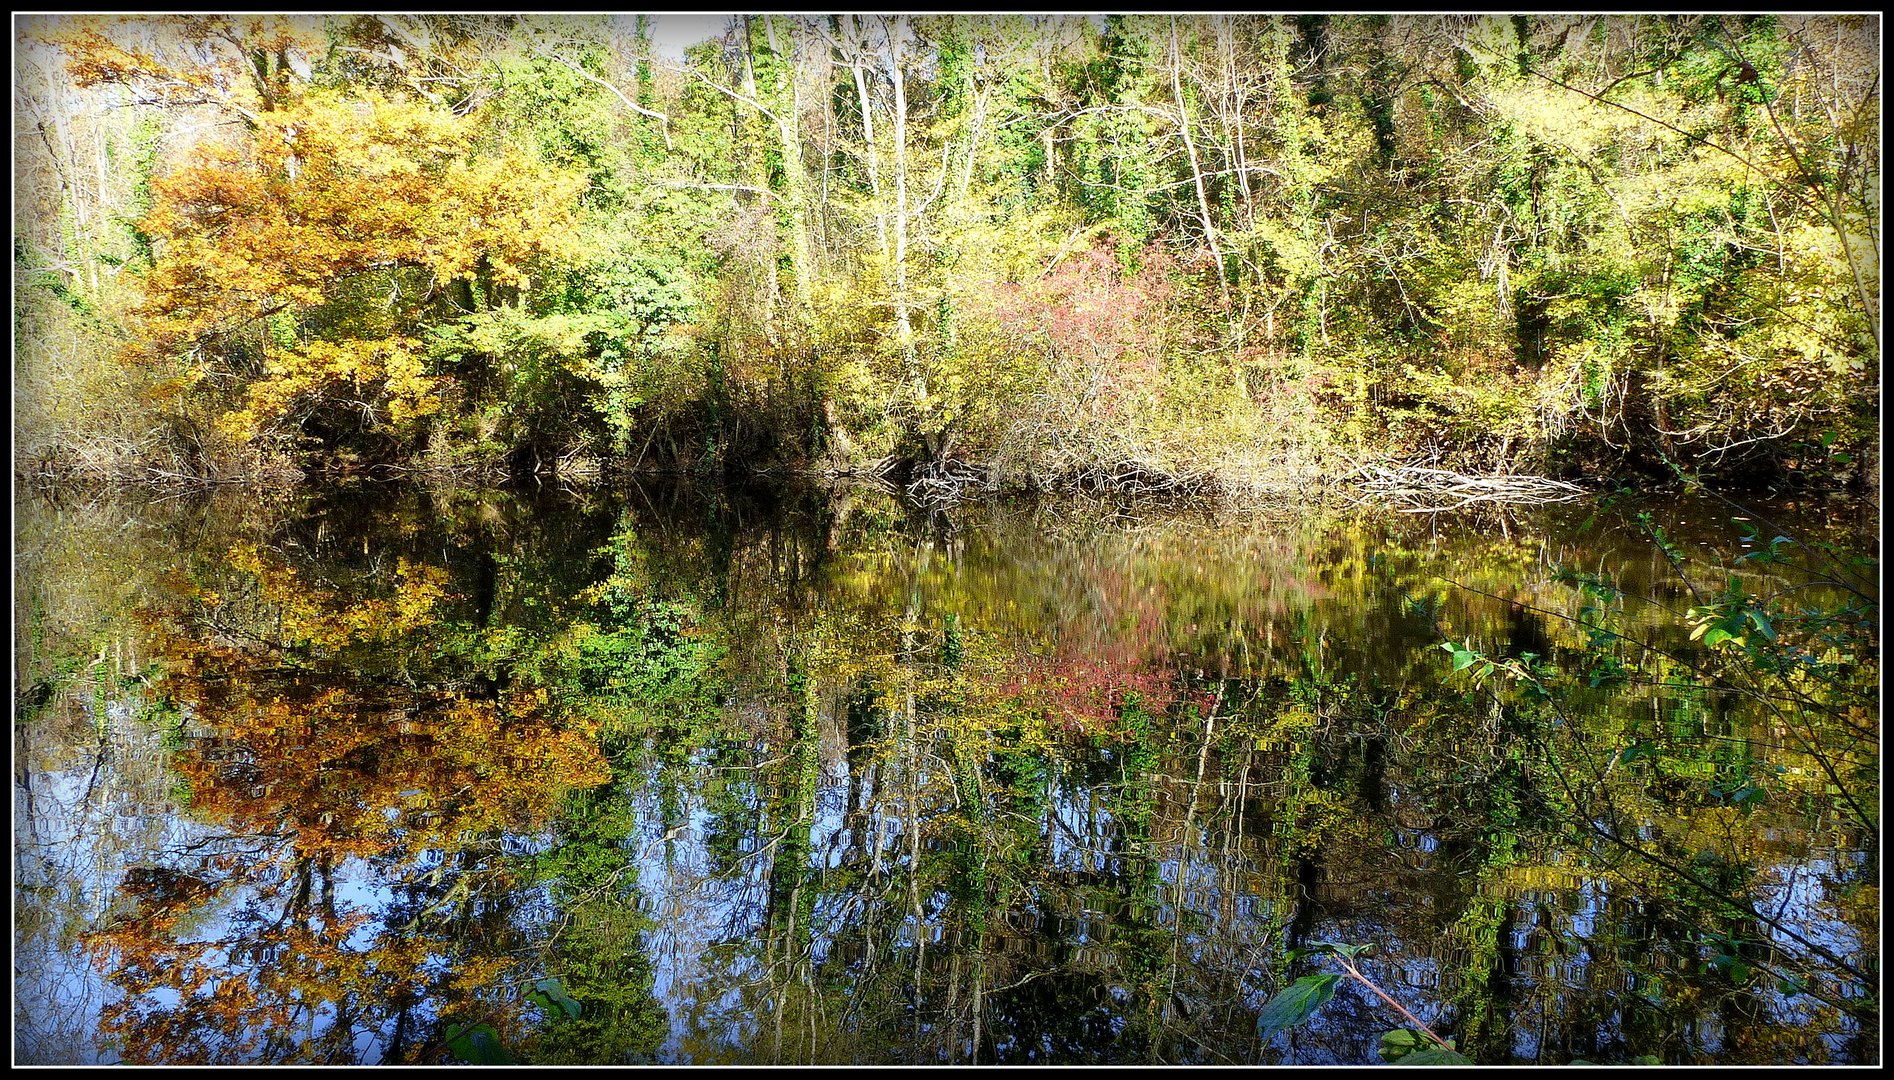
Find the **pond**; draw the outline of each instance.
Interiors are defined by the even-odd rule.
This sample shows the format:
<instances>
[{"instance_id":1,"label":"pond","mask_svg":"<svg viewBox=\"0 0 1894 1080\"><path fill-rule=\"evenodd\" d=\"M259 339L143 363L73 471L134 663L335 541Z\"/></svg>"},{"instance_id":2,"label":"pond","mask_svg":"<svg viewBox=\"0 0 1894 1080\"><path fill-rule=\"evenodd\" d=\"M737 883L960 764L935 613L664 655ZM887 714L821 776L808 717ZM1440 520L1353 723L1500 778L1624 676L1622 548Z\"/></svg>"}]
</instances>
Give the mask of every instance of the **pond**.
<instances>
[{"instance_id":1,"label":"pond","mask_svg":"<svg viewBox=\"0 0 1894 1080\"><path fill-rule=\"evenodd\" d=\"M1870 509L1819 500L1744 509L1711 498L1598 499L1548 508L1418 516L1368 508L1227 514L1086 503L986 503L933 512L876 488L744 490L667 483L530 494L363 482L282 494L20 496L15 536L15 1052L18 1062L1378 1063L1382 1034L1421 1023L1479 1062L1878 1063L1878 551ZM1304 1024L1258 1033L1263 1005L1300 978L1342 975ZM1328 944L1364 947L1351 976Z\"/></svg>"}]
</instances>

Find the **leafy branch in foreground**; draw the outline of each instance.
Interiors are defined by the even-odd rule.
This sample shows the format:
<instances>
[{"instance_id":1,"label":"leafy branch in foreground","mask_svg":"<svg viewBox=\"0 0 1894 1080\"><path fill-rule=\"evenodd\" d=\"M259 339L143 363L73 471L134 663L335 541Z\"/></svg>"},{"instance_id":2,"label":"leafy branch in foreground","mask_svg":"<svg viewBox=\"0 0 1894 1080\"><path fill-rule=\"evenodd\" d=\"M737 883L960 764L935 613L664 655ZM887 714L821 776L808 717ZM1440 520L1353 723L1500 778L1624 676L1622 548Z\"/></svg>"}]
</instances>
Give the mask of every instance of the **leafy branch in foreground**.
<instances>
[{"instance_id":1,"label":"leafy branch in foreground","mask_svg":"<svg viewBox=\"0 0 1894 1080\"><path fill-rule=\"evenodd\" d=\"M1472 1060L1458 1052L1453 1041L1441 1037L1392 996L1364 974L1354 960L1371 952L1373 944L1358 945L1322 942L1286 954L1291 962L1303 955L1325 955L1333 958L1348 976L1357 981L1406 1019L1413 1027L1389 1031L1380 1037L1378 1052L1390 1064L1423 1065L1473 1064ZM1264 1005L1257 1022L1258 1036L1266 1043L1282 1032L1306 1023L1338 991L1343 976L1325 972L1299 978Z\"/></svg>"}]
</instances>

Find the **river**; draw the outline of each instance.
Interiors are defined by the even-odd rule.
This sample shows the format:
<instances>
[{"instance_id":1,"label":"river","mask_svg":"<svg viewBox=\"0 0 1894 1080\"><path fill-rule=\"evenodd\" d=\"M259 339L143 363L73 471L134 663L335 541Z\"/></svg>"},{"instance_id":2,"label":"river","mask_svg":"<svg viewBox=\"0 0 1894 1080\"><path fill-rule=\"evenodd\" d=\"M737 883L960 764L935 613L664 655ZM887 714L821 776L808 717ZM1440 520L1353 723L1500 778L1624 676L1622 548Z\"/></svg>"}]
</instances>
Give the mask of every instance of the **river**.
<instances>
[{"instance_id":1,"label":"river","mask_svg":"<svg viewBox=\"0 0 1894 1080\"><path fill-rule=\"evenodd\" d=\"M1369 508L1227 512L1081 502L971 504L932 513L883 490L638 485L533 494L364 482L280 493L19 495L15 539L15 1053L17 1062L1376 1063L1382 1033L1422 1023L1480 1063L1878 1063L1878 551L1870 512L1824 498L1750 506L1672 496L1427 515ZM1303 976L1344 976L1307 1023L1259 1037L1263 1004ZM1353 977L1321 943L1366 947Z\"/></svg>"}]
</instances>

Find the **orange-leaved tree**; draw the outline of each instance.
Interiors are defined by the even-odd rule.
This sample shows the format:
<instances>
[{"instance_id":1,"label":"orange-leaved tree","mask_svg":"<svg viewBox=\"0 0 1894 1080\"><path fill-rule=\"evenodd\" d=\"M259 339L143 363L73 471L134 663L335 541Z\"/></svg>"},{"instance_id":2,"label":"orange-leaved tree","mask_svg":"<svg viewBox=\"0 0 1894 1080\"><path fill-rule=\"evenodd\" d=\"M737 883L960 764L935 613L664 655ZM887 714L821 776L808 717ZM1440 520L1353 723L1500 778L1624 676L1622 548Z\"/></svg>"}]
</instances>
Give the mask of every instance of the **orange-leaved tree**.
<instances>
[{"instance_id":1,"label":"orange-leaved tree","mask_svg":"<svg viewBox=\"0 0 1894 1080\"><path fill-rule=\"evenodd\" d=\"M228 137L198 143L179 165L153 182L153 208L141 226L152 239L155 260L146 280L139 353L146 359L184 359L190 382L231 394L220 426L238 440L293 437L307 428L374 430L402 424L437 410L449 381L429 368L419 339L430 319L453 318L473 300L472 282L487 301L523 289L535 262L568 256L583 176L547 167L522 150L493 145L478 111L369 89L331 89L311 38L288 23L213 17L184 21L170 53L121 45L95 27L68 39L72 74L82 85L119 84L150 105L214 109L232 122Z\"/></svg>"}]
</instances>

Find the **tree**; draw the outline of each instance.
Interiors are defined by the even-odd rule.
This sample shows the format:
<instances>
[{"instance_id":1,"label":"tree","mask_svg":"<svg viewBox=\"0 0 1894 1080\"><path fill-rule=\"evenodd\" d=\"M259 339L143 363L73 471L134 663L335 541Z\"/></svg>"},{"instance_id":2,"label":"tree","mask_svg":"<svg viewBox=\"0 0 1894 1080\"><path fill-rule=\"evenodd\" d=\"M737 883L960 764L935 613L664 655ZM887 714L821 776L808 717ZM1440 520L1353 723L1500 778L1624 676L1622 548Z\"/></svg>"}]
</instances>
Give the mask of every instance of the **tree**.
<instances>
[{"instance_id":1,"label":"tree","mask_svg":"<svg viewBox=\"0 0 1894 1080\"><path fill-rule=\"evenodd\" d=\"M73 73L82 85L111 82L132 86L168 107L208 104L243 121L238 139L199 145L178 169L154 181L154 206L141 227L151 238L156 262L145 281L142 348L147 357L189 356L193 379L243 393L222 423L234 439L294 436L319 415L331 428L350 421L368 430L401 425L439 409L447 379L427 366L417 335L439 290L459 280L479 285L489 305L526 288L535 261L570 255L574 204L584 180L570 172L546 168L519 151L482 152L480 116L368 89L352 92L316 86L288 30L215 19L190 24L187 36L225 40L253 61L248 88L233 86L227 64L170 65L88 30L71 42Z\"/></svg>"}]
</instances>

